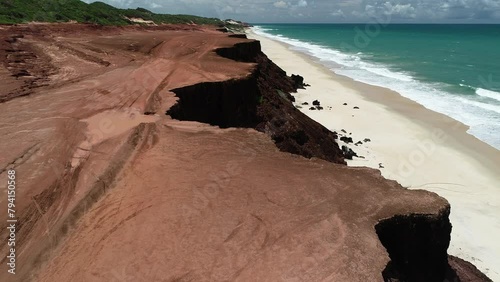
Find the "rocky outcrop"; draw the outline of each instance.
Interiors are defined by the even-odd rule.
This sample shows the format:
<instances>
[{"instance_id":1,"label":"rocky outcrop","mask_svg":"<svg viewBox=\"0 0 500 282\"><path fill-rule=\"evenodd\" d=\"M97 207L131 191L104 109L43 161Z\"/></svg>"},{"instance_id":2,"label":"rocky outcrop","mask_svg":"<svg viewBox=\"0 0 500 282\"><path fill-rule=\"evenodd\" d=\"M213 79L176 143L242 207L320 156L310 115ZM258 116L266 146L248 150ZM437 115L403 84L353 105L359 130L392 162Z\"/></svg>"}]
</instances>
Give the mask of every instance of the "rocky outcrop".
<instances>
[{"instance_id":1,"label":"rocky outcrop","mask_svg":"<svg viewBox=\"0 0 500 282\"><path fill-rule=\"evenodd\" d=\"M254 70L249 76L240 79L217 82L208 82L171 90L179 97L179 102L166 112L175 119L197 121L219 126L223 128L232 127L241 127L254 128L269 135L274 141L280 150L309 158L314 157L337 163L344 164L343 154L336 141L337 135L333 133L308 117L294 107L292 103L294 99L290 92L296 92L295 83L286 73L263 54L258 40L235 44L234 47L216 49L216 54L236 61L256 63Z\"/></svg>"},{"instance_id":2,"label":"rocky outcrop","mask_svg":"<svg viewBox=\"0 0 500 282\"><path fill-rule=\"evenodd\" d=\"M260 42L258 41L247 41L249 42L238 43L231 47L223 48L219 48L215 50L218 55L235 61L244 62L255 62L257 57L262 54ZM285 73L283 70L281 74Z\"/></svg>"},{"instance_id":3,"label":"rocky outcrop","mask_svg":"<svg viewBox=\"0 0 500 282\"><path fill-rule=\"evenodd\" d=\"M305 86L307 86L304 82L304 78L302 76L293 74L292 73L291 78L294 82L295 89L296 88L305 89Z\"/></svg>"},{"instance_id":4,"label":"rocky outcrop","mask_svg":"<svg viewBox=\"0 0 500 282\"><path fill-rule=\"evenodd\" d=\"M452 226L449 220L450 206L448 205L437 214L419 214L399 215L380 221L375 227L380 240L386 249L391 260L387 265L382 274L384 281L393 282L397 281L418 282L466 281L487 282L491 280L470 263L456 257L446 255L450 243Z\"/></svg>"},{"instance_id":5,"label":"rocky outcrop","mask_svg":"<svg viewBox=\"0 0 500 282\"><path fill-rule=\"evenodd\" d=\"M481 281L488 282L492 282L492 280L480 271L472 264L466 261L454 256L449 255L448 258L449 265L461 282L477 282Z\"/></svg>"},{"instance_id":6,"label":"rocky outcrop","mask_svg":"<svg viewBox=\"0 0 500 282\"><path fill-rule=\"evenodd\" d=\"M456 276L450 269L448 262L447 251L449 244L452 225L449 220L450 207L446 206L438 215L400 215L382 221L375 226L376 231L382 243L387 250L391 260L383 272L384 281L443 281L446 279L453 281Z\"/></svg>"},{"instance_id":7,"label":"rocky outcrop","mask_svg":"<svg viewBox=\"0 0 500 282\"><path fill-rule=\"evenodd\" d=\"M256 127L261 121L257 115L257 108L260 98L256 95L258 91L255 74L246 78L221 82L211 82L201 83L190 86L172 90L180 98L177 104L172 107L167 113L176 119L182 120L199 121L210 124L220 126L221 128L236 127Z\"/></svg>"}]
</instances>

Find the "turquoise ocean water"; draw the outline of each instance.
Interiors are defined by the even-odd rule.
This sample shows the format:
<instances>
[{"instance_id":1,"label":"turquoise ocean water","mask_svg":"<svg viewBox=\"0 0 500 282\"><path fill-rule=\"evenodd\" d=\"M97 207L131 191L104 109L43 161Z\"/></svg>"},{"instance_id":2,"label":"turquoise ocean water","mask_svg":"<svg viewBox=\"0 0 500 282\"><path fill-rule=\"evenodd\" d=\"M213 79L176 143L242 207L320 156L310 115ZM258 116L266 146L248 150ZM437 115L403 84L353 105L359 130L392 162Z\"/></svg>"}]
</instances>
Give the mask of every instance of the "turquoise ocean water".
<instances>
[{"instance_id":1,"label":"turquoise ocean water","mask_svg":"<svg viewBox=\"0 0 500 282\"><path fill-rule=\"evenodd\" d=\"M254 32L292 45L292 49L309 54L337 73L366 83L392 89L432 110L445 114L471 127L469 133L500 150L500 25L415 25L399 24L395 25L359 24L259 24L254 27ZM307 83L307 74L302 74L305 78Z\"/></svg>"}]
</instances>

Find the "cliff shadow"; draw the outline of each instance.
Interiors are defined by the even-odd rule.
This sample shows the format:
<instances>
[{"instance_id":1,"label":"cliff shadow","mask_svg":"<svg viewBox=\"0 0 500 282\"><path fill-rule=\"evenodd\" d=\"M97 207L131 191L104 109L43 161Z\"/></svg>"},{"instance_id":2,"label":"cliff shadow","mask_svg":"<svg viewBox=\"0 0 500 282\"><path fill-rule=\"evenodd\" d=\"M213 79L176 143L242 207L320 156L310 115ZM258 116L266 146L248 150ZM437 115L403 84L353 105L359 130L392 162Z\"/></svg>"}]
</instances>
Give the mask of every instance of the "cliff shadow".
<instances>
[{"instance_id":1,"label":"cliff shadow","mask_svg":"<svg viewBox=\"0 0 500 282\"><path fill-rule=\"evenodd\" d=\"M438 215L413 214L407 215L399 215L386 219L380 221L375 227L376 232L381 242L386 249L391 260L383 271L382 274L384 281L389 282L401 281L416 282L456 282L461 281L454 270L449 265L447 251L451 237L451 231L452 227L448 217L450 212L449 207Z\"/></svg>"}]
</instances>

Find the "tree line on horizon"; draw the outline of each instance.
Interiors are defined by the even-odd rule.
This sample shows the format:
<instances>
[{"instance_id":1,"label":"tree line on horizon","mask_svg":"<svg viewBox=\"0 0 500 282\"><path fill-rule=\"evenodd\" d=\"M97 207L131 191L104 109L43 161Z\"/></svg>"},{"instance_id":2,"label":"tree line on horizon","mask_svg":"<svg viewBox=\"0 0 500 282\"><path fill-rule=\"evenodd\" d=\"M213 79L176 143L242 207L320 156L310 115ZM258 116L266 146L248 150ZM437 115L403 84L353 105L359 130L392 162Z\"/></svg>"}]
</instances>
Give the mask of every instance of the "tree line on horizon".
<instances>
[{"instance_id":1,"label":"tree line on horizon","mask_svg":"<svg viewBox=\"0 0 500 282\"><path fill-rule=\"evenodd\" d=\"M0 24L14 24L34 22L64 22L75 21L81 23L88 23L102 25L125 25L134 24L128 19L133 18L139 18L159 24L190 24L188 23L200 24L219 25L225 23L218 18L208 18L191 15L181 15L157 14L143 8L129 9L120 9L101 2L95 2L88 4L79 0L0 0Z\"/></svg>"}]
</instances>

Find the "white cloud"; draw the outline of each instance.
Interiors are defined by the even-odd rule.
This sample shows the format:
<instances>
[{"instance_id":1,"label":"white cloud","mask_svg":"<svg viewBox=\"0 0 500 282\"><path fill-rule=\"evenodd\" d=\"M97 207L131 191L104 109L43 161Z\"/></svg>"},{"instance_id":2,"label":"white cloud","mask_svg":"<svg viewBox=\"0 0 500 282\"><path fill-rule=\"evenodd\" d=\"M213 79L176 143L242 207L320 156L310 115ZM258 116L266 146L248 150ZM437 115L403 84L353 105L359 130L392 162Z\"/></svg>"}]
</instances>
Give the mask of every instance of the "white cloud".
<instances>
[{"instance_id":1,"label":"white cloud","mask_svg":"<svg viewBox=\"0 0 500 282\"><path fill-rule=\"evenodd\" d=\"M308 4L306 0L299 0L298 4L296 5L299 7L304 7L308 6Z\"/></svg>"},{"instance_id":2,"label":"white cloud","mask_svg":"<svg viewBox=\"0 0 500 282\"><path fill-rule=\"evenodd\" d=\"M394 5L389 2L385 2L384 5L385 10L384 13L385 15L398 16L404 18L415 18L415 8L410 4L398 4Z\"/></svg>"},{"instance_id":3,"label":"white cloud","mask_svg":"<svg viewBox=\"0 0 500 282\"><path fill-rule=\"evenodd\" d=\"M376 17L377 12L377 8L374 6L369 4L365 6L365 10L363 16L369 18Z\"/></svg>"},{"instance_id":4,"label":"white cloud","mask_svg":"<svg viewBox=\"0 0 500 282\"><path fill-rule=\"evenodd\" d=\"M345 18L345 16L344 12L340 9L339 10L332 12L329 14L336 18Z\"/></svg>"},{"instance_id":5,"label":"white cloud","mask_svg":"<svg viewBox=\"0 0 500 282\"><path fill-rule=\"evenodd\" d=\"M158 4L153 2L153 4L152 2L150 6L155 9L157 8L164 7L162 5Z\"/></svg>"},{"instance_id":6,"label":"white cloud","mask_svg":"<svg viewBox=\"0 0 500 282\"><path fill-rule=\"evenodd\" d=\"M277 1L279 2L275 2L274 5L275 7L280 8L286 8L288 7L288 3L283 1Z\"/></svg>"}]
</instances>

